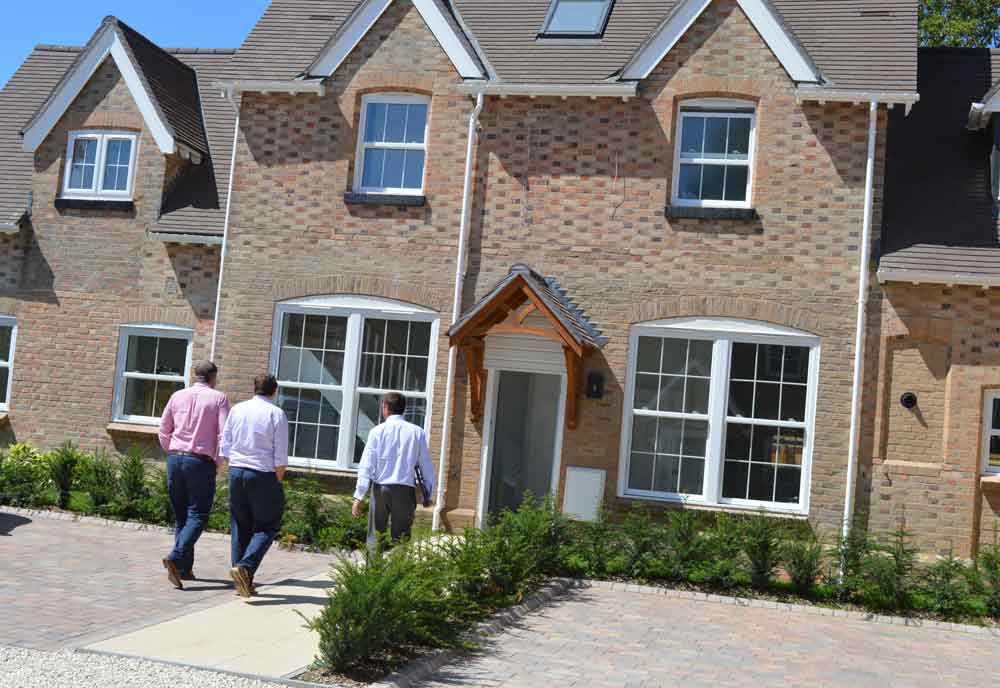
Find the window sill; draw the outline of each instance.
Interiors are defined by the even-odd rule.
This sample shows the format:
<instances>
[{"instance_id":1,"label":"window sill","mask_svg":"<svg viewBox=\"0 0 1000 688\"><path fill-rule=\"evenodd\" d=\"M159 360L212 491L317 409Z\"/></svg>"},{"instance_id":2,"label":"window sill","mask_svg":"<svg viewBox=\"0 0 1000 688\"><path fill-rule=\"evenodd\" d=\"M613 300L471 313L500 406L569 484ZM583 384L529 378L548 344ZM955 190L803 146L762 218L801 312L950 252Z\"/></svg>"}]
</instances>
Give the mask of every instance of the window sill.
<instances>
[{"instance_id":1,"label":"window sill","mask_svg":"<svg viewBox=\"0 0 1000 688\"><path fill-rule=\"evenodd\" d=\"M348 204L422 207L426 205L426 195L384 194L374 194L366 193L346 192L344 196L344 202Z\"/></svg>"},{"instance_id":2,"label":"window sill","mask_svg":"<svg viewBox=\"0 0 1000 688\"><path fill-rule=\"evenodd\" d=\"M1000 490L1000 474L986 474L981 477L980 484L982 489Z\"/></svg>"},{"instance_id":3,"label":"window sill","mask_svg":"<svg viewBox=\"0 0 1000 688\"><path fill-rule=\"evenodd\" d=\"M803 519L808 518L808 512L800 507L786 508L762 505L748 505L728 503L711 503L696 499L688 499L660 496L650 496L625 493L619 496L619 499L643 502L651 502L676 505L688 509L737 514L744 514L748 512L762 512L770 516L794 519Z\"/></svg>"},{"instance_id":4,"label":"window sill","mask_svg":"<svg viewBox=\"0 0 1000 688\"><path fill-rule=\"evenodd\" d=\"M60 210L65 209L119 210L129 211L134 210L134 200L96 199L58 198L55 202L55 207Z\"/></svg>"},{"instance_id":5,"label":"window sill","mask_svg":"<svg viewBox=\"0 0 1000 688\"><path fill-rule=\"evenodd\" d=\"M159 425L146 425L133 423L117 422L112 422L106 428L109 433L116 433L140 435L159 435Z\"/></svg>"},{"instance_id":6,"label":"window sill","mask_svg":"<svg viewBox=\"0 0 1000 688\"><path fill-rule=\"evenodd\" d=\"M0 424L3 424L9 422L9 416L8 412L4 411L0 413Z\"/></svg>"},{"instance_id":7,"label":"window sill","mask_svg":"<svg viewBox=\"0 0 1000 688\"><path fill-rule=\"evenodd\" d=\"M668 205L665 210L666 217L670 219L704 219L750 221L760 219L755 208L717 208Z\"/></svg>"}]
</instances>

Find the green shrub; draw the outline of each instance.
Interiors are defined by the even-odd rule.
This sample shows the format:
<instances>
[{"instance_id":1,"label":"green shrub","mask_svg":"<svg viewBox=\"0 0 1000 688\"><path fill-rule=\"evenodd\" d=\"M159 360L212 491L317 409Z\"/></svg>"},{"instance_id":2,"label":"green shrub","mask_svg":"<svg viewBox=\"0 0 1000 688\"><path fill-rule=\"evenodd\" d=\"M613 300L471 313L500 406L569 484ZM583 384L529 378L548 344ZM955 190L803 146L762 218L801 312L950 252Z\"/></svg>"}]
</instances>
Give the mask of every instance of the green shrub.
<instances>
[{"instance_id":1,"label":"green shrub","mask_svg":"<svg viewBox=\"0 0 1000 688\"><path fill-rule=\"evenodd\" d=\"M612 558L608 565L610 575L625 575L640 579L650 578L650 565L658 559L664 542L662 528L654 522L646 505L641 504L633 507L632 511L626 516L620 531L625 547L624 552Z\"/></svg>"},{"instance_id":2,"label":"green shrub","mask_svg":"<svg viewBox=\"0 0 1000 688\"><path fill-rule=\"evenodd\" d=\"M49 459L28 444L14 444L7 449L0 462L0 503L8 503L15 506L30 507L42 505L50 485Z\"/></svg>"},{"instance_id":3,"label":"green shrub","mask_svg":"<svg viewBox=\"0 0 1000 688\"><path fill-rule=\"evenodd\" d=\"M856 595L864 585L864 573L863 568L864 562L877 550L877 545L871 538L867 529L867 518L863 515L857 515L854 520L847 536L839 535L836 550L836 560L833 564L834 568L829 578L837 582L838 595L843 600L847 600Z\"/></svg>"},{"instance_id":4,"label":"green shrub","mask_svg":"<svg viewBox=\"0 0 1000 688\"><path fill-rule=\"evenodd\" d=\"M748 562L749 574L752 585L759 589L766 589L770 584L781 561L781 551L780 542L775 520L762 514L757 514L746 521L743 527L742 550Z\"/></svg>"},{"instance_id":5,"label":"green shrub","mask_svg":"<svg viewBox=\"0 0 1000 688\"><path fill-rule=\"evenodd\" d=\"M217 479L212 508L209 515L208 528L213 531L229 533L231 528L229 501L228 484L226 481Z\"/></svg>"},{"instance_id":6,"label":"green shrub","mask_svg":"<svg viewBox=\"0 0 1000 688\"><path fill-rule=\"evenodd\" d=\"M948 619L959 619L975 615L982 606L982 601L973 597L973 590L978 587L973 570L969 569L963 562L954 556L952 551L947 556L943 557L923 572L920 596L926 609Z\"/></svg>"},{"instance_id":7,"label":"green shrub","mask_svg":"<svg viewBox=\"0 0 1000 688\"><path fill-rule=\"evenodd\" d=\"M782 548L782 561L795 591L800 595L806 597L810 596L817 581L823 571L824 563L824 551L822 543L815 539L809 540L793 540L784 542Z\"/></svg>"},{"instance_id":8,"label":"green shrub","mask_svg":"<svg viewBox=\"0 0 1000 688\"><path fill-rule=\"evenodd\" d=\"M117 493L115 499L115 507L116 515L126 519L138 517L143 514L146 499L149 495L147 487L146 467L141 450L134 446L119 462L117 468L118 477L117 482Z\"/></svg>"},{"instance_id":9,"label":"green shrub","mask_svg":"<svg viewBox=\"0 0 1000 688\"><path fill-rule=\"evenodd\" d=\"M865 604L870 607L879 610L905 611L911 607L917 558L917 551L910 546L910 534L901 526L893 535L888 546L878 548L867 555L861 564L862 584L858 593Z\"/></svg>"},{"instance_id":10,"label":"green shrub","mask_svg":"<svg viewBox=\"0 0 1000 688\"><path fill-rule=\"evenodd\" d=\"M49 471L51 480L57 492L58 507L65 510L69 509L71 493L74 485L77 467L84 455L72 442L68 441L50 455L49 460Z\"/></svg>"},{"instance_id":11,"label":"green shrub","mask_svg":"<svg viewBox=\"0 0 1000 688\"><path fill-rule=\"evenodd\" d=\"M723 588L739 587L749 582L741 559L743 546L742 532L738 522L727 514L719 514L713 527L703 532L701 536L702 555L692 568L688 578L693 582Z\"/></svg>"},{"instance_id":12,"label":"green shrub","mask_svg":"<svg viewBox=\"0 0 1000 688\"><path fill-rule=\"evenodd\" d=\"M1000 542L994 534L994 543L988 547L984 547L979 554L977 562L985 597L986 612L995 619L1000 619Z\"/></svg>"},{"instance_id":13,"label":"green shrub","mask_svg":"<svg viewBox=\"0 0 1000 688\"><path fill-rule=\"evenodd\" d=\"M665 545L662 564L664 573L661 577L676 581L681 581L690 578L694 569L703 558L703 540L699 537L698 518L694 512L683 510L677 510L669 512L665 536Z\"/></svg>"},{"instance_id":14,"label":"green shrub","mask_svg":"<svg viewBox=\"0 0 1000 688\"><path fill-rule=\"evenodd\" d=\"M78 465L78 483L89 496L91 510L100 514L108 513L118 492L118 468L114 461L102 450L94 454L87 454Z\"/></svg>"},{"instance_id":15,"label":"green shrub","mask_svg":"<svg viewBox=\"0 0 1000 688\"><path fill-rule=\"evenodd\" d=\"M570 543L564 551L563 568L571 574L594 578L602 578L608 575L607 566L610 559L618 553L618 539L616 530L609 522L606 511L602 508L593 522L587 522L574 525Z\"/></svg>"},{"instance_id":16,"label":"green shrub","mask_svg":"<svg viewBox=\"0 0 1000 688\"><path fill-rule=\"evenodd\" d=\"M167 479L165 471L155 470L147 476L147 497L145 501L144 513L152 523L163 525L171 525L175 524L172 505L167 486Z\"/></svg>"},{"instance_id":17,"label":"green shrub","mask_svg":"<svg viewBox=\"0 0 1000 688\"><path fill-rule=\"evenodd\" d=\"M290 482L285 489L285 509L282 527L283 536L292 535L297 543L308 544L314 543L323 529L327 528L330 524L325 512L325 498L319 483L313 480L298 479Z\"/></svg>"}]
</instances>

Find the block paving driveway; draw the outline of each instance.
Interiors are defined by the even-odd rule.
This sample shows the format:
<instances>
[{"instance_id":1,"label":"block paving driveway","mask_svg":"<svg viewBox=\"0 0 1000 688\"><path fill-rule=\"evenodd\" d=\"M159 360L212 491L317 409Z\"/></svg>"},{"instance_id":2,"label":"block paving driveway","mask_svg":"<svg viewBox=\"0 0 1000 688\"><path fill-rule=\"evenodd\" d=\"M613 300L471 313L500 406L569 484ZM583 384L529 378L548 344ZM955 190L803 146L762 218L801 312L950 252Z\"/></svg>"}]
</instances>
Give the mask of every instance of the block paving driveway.
<instances>
[{"instance_id":1,"label":"block paving driveway","mask_svg":"<svg viewBox=\"0 0 1000 688\"><path fill-rule=\"evenodd\" d=\"M141 530L56 519L48 516L25 517L0 510L0 645L47 650L76 648L235 599L229 577L229 536L205 533L197 545L195 571L200 580L185 583L185 591L176 591L167 583L161 561L169 551L174 537L160 530ZM329 556L280 550L273 547L257 576L261 584L288 580L302 580L325 573L333 559Z\"/></svg>"}]
</instances>

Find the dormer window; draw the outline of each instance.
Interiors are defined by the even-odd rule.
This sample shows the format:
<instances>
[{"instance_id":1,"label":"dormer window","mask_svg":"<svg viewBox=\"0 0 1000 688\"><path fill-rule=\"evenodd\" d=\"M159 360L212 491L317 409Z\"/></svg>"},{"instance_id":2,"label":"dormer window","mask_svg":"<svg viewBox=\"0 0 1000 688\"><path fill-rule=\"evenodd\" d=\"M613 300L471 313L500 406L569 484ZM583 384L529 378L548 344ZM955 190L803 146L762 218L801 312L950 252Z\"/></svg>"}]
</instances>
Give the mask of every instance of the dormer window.
<instances>
[{"instance_id":1,"label":"dormer window","mask_svg":"<svg viewBox=\"0 0 1000 688\"><path fill-rule=\"evenodd\" d=\"M354 190L367 194L419 196L423 194L428 122L429 97L411 94L379 93L363 97L356 166Z\"/></svg>"},{"instance_id":2,"label":"dormer window","mask_svg":"<svg viewBox=\"0 0 1000 688\"><path fill-rule=\"evenodd\" d=\"M128 201L132 199L137 142L137 137L134 133L106 131L82 131L70 133L62 195L63 199Z\"/></svg>"},{"instance_id":3,"label":"dormer window","mask_svg":"<svg viewBox=\"0 0 1000 688\"><path fill-rule=\"evenodd\" d=\"M571 38L598 38L604 33L614 0L553 0L544 25L540 33L540 37Z\"/></svg>"}]
</instances>

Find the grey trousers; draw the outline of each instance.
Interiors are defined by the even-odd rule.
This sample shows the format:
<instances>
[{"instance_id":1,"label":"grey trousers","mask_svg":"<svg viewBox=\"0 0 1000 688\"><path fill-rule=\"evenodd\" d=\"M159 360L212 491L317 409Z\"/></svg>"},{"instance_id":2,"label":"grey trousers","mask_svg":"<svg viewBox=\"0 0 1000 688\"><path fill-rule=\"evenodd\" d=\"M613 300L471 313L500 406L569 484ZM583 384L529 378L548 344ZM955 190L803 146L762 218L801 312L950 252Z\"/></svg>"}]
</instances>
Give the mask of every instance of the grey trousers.
<instances>
[{"instance_id":1,"label":"grey trousers","mask_svg":"<svg viewBox=\"0 0 1000 688\"><path fill-rule=\"evenodd\" d=\"M369 521L367 541L368 550L373 552L377 545L377 533L385 533L390 528L392 541L396 542L403 538L410 539L416 508L416 492L414 487L403 485L383 485L373 484L371 504L369 510Z\"/></svg>"}]
</instances>

